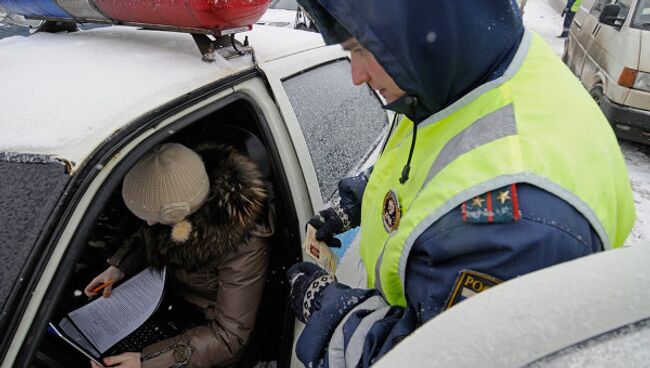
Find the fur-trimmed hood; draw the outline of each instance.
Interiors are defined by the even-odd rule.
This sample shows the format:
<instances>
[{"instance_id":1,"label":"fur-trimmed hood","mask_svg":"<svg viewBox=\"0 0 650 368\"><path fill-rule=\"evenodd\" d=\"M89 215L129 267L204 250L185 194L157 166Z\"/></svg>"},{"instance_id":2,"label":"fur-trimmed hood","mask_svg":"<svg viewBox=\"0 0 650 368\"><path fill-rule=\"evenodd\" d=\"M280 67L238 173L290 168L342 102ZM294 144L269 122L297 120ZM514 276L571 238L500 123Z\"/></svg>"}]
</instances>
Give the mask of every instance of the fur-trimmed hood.
<instances>
[{"instance_id":1,"label":"fur-trimmed hood","mask_svg":"<svg viewBox=\"0 0 650 368\"><path fill-rule=\"evenodd\" d=\"M146 255L148 264L155 267L168 266L175 269L184 269L188 271L210 268L219 263L224 256L232 252L248 240L260 223L265 223L269 209L267 187L260 171L253 162L230 146L210 143L197 146L194 150L203 158L210 181L210 193L204 204L184 221L171 228L164 225L157 225L151 228L156 245L147 247Z\"/></svg>"}]
</instances>

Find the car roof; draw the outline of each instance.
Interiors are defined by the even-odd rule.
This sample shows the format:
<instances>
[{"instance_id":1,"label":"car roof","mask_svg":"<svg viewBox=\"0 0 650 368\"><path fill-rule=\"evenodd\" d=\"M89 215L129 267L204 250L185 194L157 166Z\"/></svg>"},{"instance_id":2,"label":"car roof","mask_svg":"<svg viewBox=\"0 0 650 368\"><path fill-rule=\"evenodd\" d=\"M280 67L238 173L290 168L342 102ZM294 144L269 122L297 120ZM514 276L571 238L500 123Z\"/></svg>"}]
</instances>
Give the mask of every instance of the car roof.
<instances>
[{"instance_id":1,"label":"car roof","mask_svg":"<svg viewBox=\"0 0 650 368\"><path fill-rule=\"evenodd\" d=\"M190 34L158 31L145 31L130 27L112 26L71 33L38 33L28 37L11 37L0 40L0 73L3 86L0 90L0 99L3 103L0 124L4 132L0 136L0 152L10 152L52 155L79 164L101 143L121 128L154 109L203 86L240 72L254 68L252 58L248 55L228 60L218 57L214 63L205 63ZM261 64L325 45L318 34L275 27L256 26L252 31L236 35L240 41L247 35L254 50L257 63Z\"/></svg>"},{"instance_id":2,"label":"car roof","mask_svg":"<svg viewBox=\"0 0 650 368\"><path fill-rule=\"evenodd\" d=\"M400 366L417 367L520 367L565 348L618 328L650 317L650 288L645 287L650 283L650 244L641 244L607 251L564 263L519 277L485 291L464 301L426 323L403 341L374 366L378 368Z\"/></svg>"}]
</instances>

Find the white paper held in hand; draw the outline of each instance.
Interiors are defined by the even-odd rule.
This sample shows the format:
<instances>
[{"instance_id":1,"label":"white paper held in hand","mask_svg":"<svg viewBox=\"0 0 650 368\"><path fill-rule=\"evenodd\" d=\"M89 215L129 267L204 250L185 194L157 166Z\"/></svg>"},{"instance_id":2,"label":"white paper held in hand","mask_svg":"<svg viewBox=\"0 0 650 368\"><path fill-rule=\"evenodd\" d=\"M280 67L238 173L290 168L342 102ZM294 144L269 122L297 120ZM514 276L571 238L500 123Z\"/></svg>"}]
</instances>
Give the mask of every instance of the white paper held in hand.
<instances>
[{"instance_id":1,"label":"white paper held in hand","mask_svg":"<svg viewBox=\"0 0 650 368\"><path fill-rule=\"evenodd\" d=\"M101 297L86 305L68 314L68 318L73 322L75 327L89 340L100 353L104 353L112 346L130 334L145 322L154 312L158 308L163 296L166 274L165 269L159 270L148 268L132 277L114 289L110 297ZM64 327L60 325L66 333L71 334Z\"/></svg>"}]
</instances>

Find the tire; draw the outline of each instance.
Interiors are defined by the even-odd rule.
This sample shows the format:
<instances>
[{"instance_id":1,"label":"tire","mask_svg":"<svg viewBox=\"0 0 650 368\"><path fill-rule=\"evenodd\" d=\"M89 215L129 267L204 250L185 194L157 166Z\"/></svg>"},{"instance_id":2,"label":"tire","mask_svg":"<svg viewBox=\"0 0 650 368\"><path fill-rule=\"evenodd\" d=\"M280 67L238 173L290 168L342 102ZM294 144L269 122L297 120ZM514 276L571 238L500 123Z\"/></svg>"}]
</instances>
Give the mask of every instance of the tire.
<instances>
[{"instance_id":1,"label":"tire","mask_svg":"<svg viewBox=\"0 0 650 368\"><path fill-rule=\"evenodd\" d=\"M590 95L601 109L602 111L602 104L604 96L604 94L602 86L598 85L594 87L589 91Z\"/></svg>"}]
</instances>

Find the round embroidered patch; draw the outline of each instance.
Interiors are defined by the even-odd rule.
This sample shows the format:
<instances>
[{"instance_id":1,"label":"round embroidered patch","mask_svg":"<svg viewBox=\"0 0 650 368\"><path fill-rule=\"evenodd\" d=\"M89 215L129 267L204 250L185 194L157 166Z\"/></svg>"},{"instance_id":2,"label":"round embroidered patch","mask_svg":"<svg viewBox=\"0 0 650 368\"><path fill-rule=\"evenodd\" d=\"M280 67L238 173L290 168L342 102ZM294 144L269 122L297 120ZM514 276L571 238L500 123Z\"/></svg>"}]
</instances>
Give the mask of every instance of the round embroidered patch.
<instances>
[{"instance_id":1,"label":"round embroidered patch","mask_svg":"<svg viewBox=\"0 0 650 368\"><path fill-rule=\"evenodd\" d=\"M384 198L383 205L382 219L385 230L390 233L396 230L399 226L401 214L401 210L397 196L394 191L390 190L386 194Z\"/></svg>"}]
</instances>

